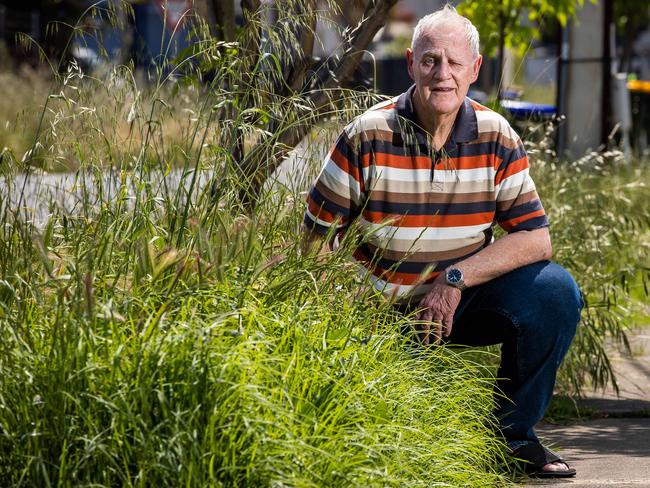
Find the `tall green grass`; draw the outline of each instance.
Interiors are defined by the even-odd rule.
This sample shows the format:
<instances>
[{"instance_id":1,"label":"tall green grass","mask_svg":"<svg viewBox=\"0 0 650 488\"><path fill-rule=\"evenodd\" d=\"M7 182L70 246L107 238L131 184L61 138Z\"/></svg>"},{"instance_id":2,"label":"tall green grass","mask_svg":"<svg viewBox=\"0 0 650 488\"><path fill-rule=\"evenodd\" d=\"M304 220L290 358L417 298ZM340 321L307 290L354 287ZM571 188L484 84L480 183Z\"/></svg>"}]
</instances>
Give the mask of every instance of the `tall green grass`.
<instances>
[{"instance_id":1,"label":"tall green grass","mask_svg":"<svg viewBox=\"0 0 650 488\"><path fill-rule=\"evenodd\" d=\"M35 119L33 141L27 150L7 138L0 166L3 188L0 207L0 484L25 486L494 486L508 482L500 470L503 449L492 431L490 372L467 355L439 349L412 351L398 331L408 323L365 286L347 260L346 248L322 261L299 249L302 196L267 186L253 211L242 206L241 192L247 181L235 153L265 141L270 151L278 148L266 129L289 130L305 110L303 93L282 98L270 92L282 66L260 65L251 78L250 61L234 44L204 43L192 56L210 63L212 83L202 82L200 71L175 78L160 75L156 84L146 86L132 70L119 66L103 77L90 77L73 64L54 76L55 84L31 114ZM604 345L609 335L624 341L627 286L640 284L647 275L648 218L640 211L647 195L648 168L592 159L562 166L539 145L532 148L534 175L551 220L556 259L576 275L588 301L581 329L561 375L561 388L575 391L589 381L601 384L611 380ZM47 218L26 207L27 191L46 171L72 169L78 177L67 191L78 198L73 208L65 208L52 196L46 196ZM330 108L333 124L347 121L376 98L342 90L340 104ZM182 183L177 189L169 179L175 167ZM108 173L118 190L106 192ZM319 166L314 153L306 164Z\"/></svg>"},{"instance_id":2,"label":"tall green grass","mask_svg":"<svg viewBox=\"0 0 650 488\"><path fill-rule=\"evenodd\" d=\"M399 328L406 323L370 292L365 290L342 254L324 262L301 253L296 234L302 207L284 203L262 205L256 218L248 218L227 207L193 207L183 244L177 247L165 229L169 224L166 212L150 213L153 197L142 193L138 207L126 205L120 198L99 202L92 213L77 219L65 218L57 208L42 229L7 211L3 216L0 324L0 479L5 486L153 486L492 486L504 481L495 471L502 451L490 428L491 388L486 372L460 355L439 349L421 355L405 347ZM273 259L281 247L284 260Z\"/></svg>"}]
</instances>

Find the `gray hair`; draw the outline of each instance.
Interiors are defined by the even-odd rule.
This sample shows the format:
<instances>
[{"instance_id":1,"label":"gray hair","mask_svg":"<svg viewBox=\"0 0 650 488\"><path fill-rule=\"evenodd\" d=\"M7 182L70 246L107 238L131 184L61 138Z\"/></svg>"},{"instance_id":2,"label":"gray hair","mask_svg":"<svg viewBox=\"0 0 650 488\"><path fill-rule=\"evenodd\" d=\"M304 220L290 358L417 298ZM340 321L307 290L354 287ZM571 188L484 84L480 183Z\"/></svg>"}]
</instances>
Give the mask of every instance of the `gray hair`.
<instances>
[{"instance_id":1,"label":"gray hair","mask_svg":"<svg viewBox=\"0 0 650 488\"><path fill-rule=\"evenodd\" d=\"M452 5L446 4L444 7L436 11L421 18L415 28L412 39L411 49L414 51L419 41L426 31L437 24L446 22L459 24L465 27L465 36L474 58L478 58L479 54L479 35L477 30L470 20L465 17L460 15Z\"/></svg>"}]
</instances>

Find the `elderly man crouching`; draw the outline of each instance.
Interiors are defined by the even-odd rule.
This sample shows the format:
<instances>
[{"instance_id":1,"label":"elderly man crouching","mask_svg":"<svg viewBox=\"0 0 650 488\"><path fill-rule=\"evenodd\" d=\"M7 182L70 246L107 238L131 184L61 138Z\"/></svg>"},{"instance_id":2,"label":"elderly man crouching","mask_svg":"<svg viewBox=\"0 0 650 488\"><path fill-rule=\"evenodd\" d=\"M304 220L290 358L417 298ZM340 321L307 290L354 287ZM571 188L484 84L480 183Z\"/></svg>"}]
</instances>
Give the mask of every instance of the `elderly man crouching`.
<instances>
[{"instance_id":1,"label":"elderly man crouching","mask_svg":"<svg viewBox=\"0 0 650 488\"><path fill-rule=\"evenodd\" d=\"M565 269L549 260L552 254L548 221L528 169L528 159L520 139L503 117L466 97L470 84L477 79L482 60L476 27L449 6L422 18L415 29L411 48L406 51L408 71L415 84L404 94L375 106L349 124L336 141L311 192L304 221L307 240L330 248L321 238L335 225L335 233L342 233L355 219L370 236L353 254L378 289L397 300L397 306L406 311L417 308L416 333L423 344L443 342L475 346L502 344L498 386L497 413L502 433L516 457L527 461L526 468L531 475L546 477L568 477L576 474L562 459L541 445L533 429L545 412L553 390L557 370L573 338L583 302L576 283ZM491 228L496 223L508 233L494 242Z\"/></svg>"}]
</instances>

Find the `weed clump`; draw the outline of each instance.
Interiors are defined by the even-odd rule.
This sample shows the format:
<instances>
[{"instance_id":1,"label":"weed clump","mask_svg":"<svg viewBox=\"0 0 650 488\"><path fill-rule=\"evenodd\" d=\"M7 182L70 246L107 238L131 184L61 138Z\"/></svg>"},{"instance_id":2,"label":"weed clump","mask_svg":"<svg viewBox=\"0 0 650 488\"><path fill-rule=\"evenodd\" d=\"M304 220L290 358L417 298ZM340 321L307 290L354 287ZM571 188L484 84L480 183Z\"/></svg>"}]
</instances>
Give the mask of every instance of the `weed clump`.
<instances>
[{"instance_id":1,"label":"weed clump","mask_svg":"<svg viewBox=\"0 0 650 488\"><path fill-rule=\"evenodd\" d=\"M440 348L418 355L405 346L399 328L406 322L370 291L360 291L361 283L342 254L323 261L301 253L295 235L301 210L282 203L260 208L256 218L246 218L227 208L212 208L202 218L192 210L181 246L165 230L170 222L147 210L147 199L130 208L117 198L99 205L92 214L73 222L56 211L40 229L5 212L1 253L3 264L0 355L0 426L0 478L5 485L86 484L109 485L382 486L490 486L502 479L495 471L502 449L491 430L491 385L486 372L460 355ZM273 259L280 248L284 259Z\"/></svg>"}]
</instances>

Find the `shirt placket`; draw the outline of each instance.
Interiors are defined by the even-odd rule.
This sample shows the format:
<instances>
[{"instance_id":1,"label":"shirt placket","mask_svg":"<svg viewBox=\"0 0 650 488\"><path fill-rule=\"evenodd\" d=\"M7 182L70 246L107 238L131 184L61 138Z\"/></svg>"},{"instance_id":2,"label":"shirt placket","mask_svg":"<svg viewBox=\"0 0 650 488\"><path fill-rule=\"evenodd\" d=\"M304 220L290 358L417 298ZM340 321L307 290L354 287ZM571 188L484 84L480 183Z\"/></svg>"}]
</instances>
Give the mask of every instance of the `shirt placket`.
<instances>
[{"instance_id":1,"label":"shirt placket","mask_svg":"<svg viewBox=\"0 0 650 488\"><path fill-rule=\"evenodd\" d=\"M439 151L432 148L430 152L431 165L430 180L430 190L438 192L443 190L443 182L439 177L436 181L436 171L439 171L438 166L443 155L443 151L441 150Z\"/></svg>"},{"instance_id":2,"label":"shirt placket","mask_svg":"<svg viewBox=\"0 0 650 488\"><path fill-rule=\"evenodd\" d=\"M430 154L431 166L430 178L430 182L433 184L435 176L435 170L437 163L438 165L439 152L434 149Z\"/></svg>"}]
</instances>

